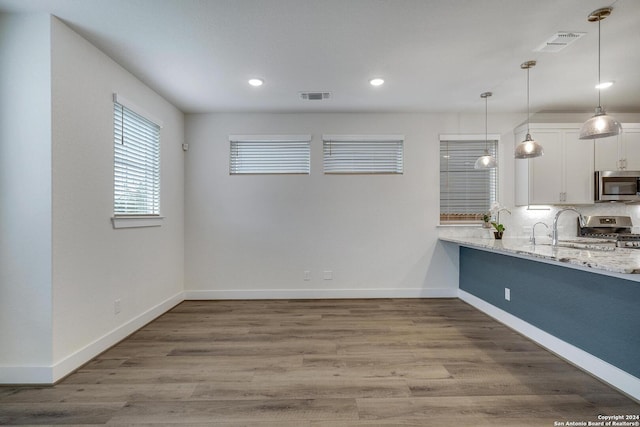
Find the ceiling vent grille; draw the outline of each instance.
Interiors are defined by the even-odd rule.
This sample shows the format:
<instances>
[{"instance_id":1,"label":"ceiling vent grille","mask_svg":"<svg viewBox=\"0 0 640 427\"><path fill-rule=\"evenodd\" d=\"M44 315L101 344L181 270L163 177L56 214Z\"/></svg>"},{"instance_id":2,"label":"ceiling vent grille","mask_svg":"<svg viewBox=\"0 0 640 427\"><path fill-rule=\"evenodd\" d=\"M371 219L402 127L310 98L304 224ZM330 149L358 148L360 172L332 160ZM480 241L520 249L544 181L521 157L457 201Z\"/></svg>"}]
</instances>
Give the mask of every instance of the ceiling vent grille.
<instances>
[{"instance_id":1,"label":"ceiling vent grille","mask_svg":"<svg viewBox=\"0 0 640 427\"><path fill-rule=\"evenodd\" d=\"M330 92L300 92L300 95L301 99L306 100L319 100L317 101L329 99L331 96Z\"/></svg>"},{"instance_id":2,"label":"ceiling vent grille","mask_svg":"<svg viewBox=\"0 0 640 427\"><path fill-rule=\"evenodd\" d=\"M565 48L572 43L587 34L584 32L565 32L561 31L556 33L543 43L534 50L536 52L552 52L550 53L558 52Z\"/></svg>"}]
</instances>

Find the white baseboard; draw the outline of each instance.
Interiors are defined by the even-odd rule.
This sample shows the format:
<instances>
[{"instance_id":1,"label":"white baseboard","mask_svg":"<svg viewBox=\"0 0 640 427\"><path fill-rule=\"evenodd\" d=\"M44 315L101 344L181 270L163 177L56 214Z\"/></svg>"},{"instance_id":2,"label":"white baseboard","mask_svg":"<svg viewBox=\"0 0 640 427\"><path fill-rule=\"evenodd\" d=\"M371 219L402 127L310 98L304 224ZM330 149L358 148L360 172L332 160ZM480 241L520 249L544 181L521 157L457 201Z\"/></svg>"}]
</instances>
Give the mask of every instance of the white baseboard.
<instances>
[{"instance_id":1,"label":"white baseboard","mask_svg":"<svg viewBox=\"0 0 640 427\"><path fill-rule=\"evenodd\" d=\"M52 368L48 366L0 366L0 385L22 384L35 385L49 385L54 383L52 372Z\"/></svg>"},{"instance_id":2,"label":"white baseboard","mask_svg":"<svg viewBox=\"0 0 640 427\"><path fill-rule=\"evenodd\" d=\"M185 300L220 300L243 299L249 300L262 299L325 299L388 298L457 298L458 294L457 288L396 288L392 289L281 289L251 290L185 290Z\"/></svg>"},{"instance_id":3,"label":"white baseboard","mask_svg":"<svg viewBox=\"0 0 640 427\"><path fill-rule=\"evenodd\" d=\"M145 325L166 312L184 300L184 292L179 293L167 299L103 336L53 365L53 382L58 381L112 346L116 344Z\"/></svg>"},{"instance_id":4,"label":"white baseboard","mask_svg":"<svg viewBox=\"0 0 640 427\"><path fill-rule=\"evenodd\" d=\"M463 290L459 290L458 296L462 300L544 347L548 350L581 369L589 373L634 399L640 402L640 379L594 356L589 353L570 344L487 302Z\"/></svg>"},{"instance_id":5,"label":"white baseboard","mask_svg":"<svg viewBox=\"0 0 640 427\"><path fill-rule=\"evenodd\" d=\"M101 353L117 343L184 300L184 292L178 293L106 334L79 350L65 357L51 366L0 366L0 384L53 384L66 376Z\"/></svg>"}]
</instances>

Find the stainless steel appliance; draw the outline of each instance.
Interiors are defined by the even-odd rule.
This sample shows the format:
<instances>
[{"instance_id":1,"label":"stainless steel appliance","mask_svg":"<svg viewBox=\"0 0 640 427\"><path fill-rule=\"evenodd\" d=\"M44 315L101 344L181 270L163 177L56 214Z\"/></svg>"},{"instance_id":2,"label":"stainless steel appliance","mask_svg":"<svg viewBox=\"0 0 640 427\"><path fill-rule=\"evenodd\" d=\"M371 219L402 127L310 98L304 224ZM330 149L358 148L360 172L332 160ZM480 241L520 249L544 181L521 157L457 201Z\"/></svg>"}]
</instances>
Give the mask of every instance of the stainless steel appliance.
<instances>
[{"instance_id":1,"label":"stainless steel appliance","mask_svg":"<svg viewBox=\"0 0 640 427\"><path fill-rule=\"evenodd\" d=\"M585 216L585 226L581 227L578 220L578 237L605 239L615 241L617 247L640 249L640 234L632 234L632 222L630 217L626 216Z\"/></svg>"},{"instance_id":2,"label":"stainless steel appliance","mask_svg":"<svg viewBox=\"0 0 640 427\"><path fill-rule=\"evenodd\" d=\"M640 171L595 171L594 200L597 202L640 202Z\"/></svg>"}]
</instances>

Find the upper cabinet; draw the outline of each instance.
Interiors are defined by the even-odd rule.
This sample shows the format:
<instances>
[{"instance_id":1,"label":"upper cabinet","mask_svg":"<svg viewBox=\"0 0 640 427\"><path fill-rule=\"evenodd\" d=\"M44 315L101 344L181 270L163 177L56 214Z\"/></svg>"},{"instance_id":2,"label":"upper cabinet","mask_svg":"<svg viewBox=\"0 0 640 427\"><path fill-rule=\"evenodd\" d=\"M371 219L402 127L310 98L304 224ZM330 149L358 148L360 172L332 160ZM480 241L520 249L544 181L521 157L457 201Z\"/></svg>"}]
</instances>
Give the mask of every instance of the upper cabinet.
<instances>
[{"instance_id":1,"label":"upper cabinet","mask_svg":"<svg viewBox=\"0 0 640 427\"><path fill-rule=\"evenodd\" d=\"M564 124L560 123L546 124L535 123L529 126L532 137L542 145L544 150L544 156L527 160L515 159L515 201L517 206L530 205L568 204L572 205L585 204L593 204L594 166L594 140L578 140L580 124ZM527 128L525 124L515 130L515 141L516 145L525 139Z\"/></svg>"},{"instance_id":2,"label":"upper cabinet","mask_svg":"<svg viewBox=\"0 0 640 427\"><path fill-rule=\"evenodd\" d=\"M619 135L595 140L595 170L601 171L614 170L640 170L640 124L636 123L622 123L623 132Z\"/></svg>"}]
</instances>

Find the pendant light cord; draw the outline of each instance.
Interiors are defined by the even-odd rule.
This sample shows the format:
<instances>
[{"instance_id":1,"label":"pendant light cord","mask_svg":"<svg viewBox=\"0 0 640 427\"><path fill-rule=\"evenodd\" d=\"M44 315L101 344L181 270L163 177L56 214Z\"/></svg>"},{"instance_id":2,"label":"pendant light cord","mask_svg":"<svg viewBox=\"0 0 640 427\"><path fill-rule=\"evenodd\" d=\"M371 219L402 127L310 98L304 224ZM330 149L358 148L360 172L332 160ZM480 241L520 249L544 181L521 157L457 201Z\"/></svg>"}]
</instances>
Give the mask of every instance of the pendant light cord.
<instances>
[{"instance_id":1,"label":"pendant light cord","mask_svg":"<svg viewBox=\"0 0 640 427\"><path fill-rule=\"evenodd\" d=\"M521 69L526 69L527 73L526 78L527 102L527 136L526 140L529 141L530 139L530 69L537 64L535 60L525 61L521 66Z\"/></svg>"},{"instance_id":2,"label":"pendant light cord","mask_svg":"<svg viewBox=\"0 0 640 427\"><path fill-rule=\"evenodd\" d=\"M600 27L602 18L601 18L599 19L598 20L598 106L600 109L601 105L601 90L600 86L601 82L601 31Z\"/></svg>"},{"instance_id":3,"label":"pendant light cord","mask_svg":"<svg viewBox=\"0 0 640 427\"><path fill-rule=\"evenodd\" d=\"M488 114L488 107L487 109L488 96L485 96L485 151L487 155L488 153L488 123L488 118L487 120Z\"/></svg>"},{"instance_id":4,"label":"pendant light cord","mask_svg":"<svg viewBox=\"0 0 640 427\"><path fill-rule=\"evenodd\" d=\"M528 67L527 70L527 134L530 134L530 118L529 99L529 75L530 67Z\"/></svg>"}]
</instances>

